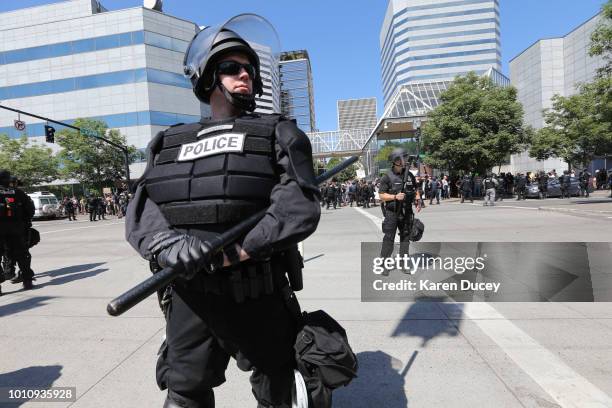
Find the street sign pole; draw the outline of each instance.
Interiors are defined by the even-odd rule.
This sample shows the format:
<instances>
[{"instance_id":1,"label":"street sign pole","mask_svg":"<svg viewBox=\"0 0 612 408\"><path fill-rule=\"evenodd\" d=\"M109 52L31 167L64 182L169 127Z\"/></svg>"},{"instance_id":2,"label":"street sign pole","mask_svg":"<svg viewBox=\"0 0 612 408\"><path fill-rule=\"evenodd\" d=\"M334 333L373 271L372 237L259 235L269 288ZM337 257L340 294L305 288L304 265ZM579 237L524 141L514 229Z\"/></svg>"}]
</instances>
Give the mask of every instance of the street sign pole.
<instances>
[{"instance_id":1,"label":"street sign pole","mask_svg":"<svg viewBox=\"0 0 612 408\"><path fill-rule=\"evenodd\" d=\"M129 152L128 147L113 142L98 134L98 132L88 129L83 128L83 129L69 124L44 117L20 110L1 105L0 108L43 120L47 122L51 122L66 127L76 130L85 135L91 137L98 139L122 151L124 158L124 164L126 175L127 187L129 190L131 181L130 179L129 164Z\"/></svg>"}]
</instances>

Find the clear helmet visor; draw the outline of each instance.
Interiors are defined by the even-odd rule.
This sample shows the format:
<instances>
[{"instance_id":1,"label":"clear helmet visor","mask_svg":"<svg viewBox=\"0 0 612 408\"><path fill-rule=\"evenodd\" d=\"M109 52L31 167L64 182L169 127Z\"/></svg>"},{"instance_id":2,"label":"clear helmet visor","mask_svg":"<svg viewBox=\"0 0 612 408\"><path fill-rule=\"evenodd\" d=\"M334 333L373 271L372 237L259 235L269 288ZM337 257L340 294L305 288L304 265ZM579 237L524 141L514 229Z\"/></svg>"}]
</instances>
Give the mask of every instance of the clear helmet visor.
<instances>
[{"instance_id":1,"label":"clear helmet visor","mask_svg":"<svg viewBox=\"0 0 612 408\"><path fill-rule=\"evenodd\" d=\"M262 75L270 71L270 67L277 67L280 51L280 41L277 32L268 20L256 14L246 13L233 17L223 24L204 28L192 40L185 54L184 61L184 73L187 78L191 78L195 75L199 75L205 67L217 36L224 29L230 30L236 33L249 44L258 55L260 59L262 71Z\"/></svg>"}]
</instances>

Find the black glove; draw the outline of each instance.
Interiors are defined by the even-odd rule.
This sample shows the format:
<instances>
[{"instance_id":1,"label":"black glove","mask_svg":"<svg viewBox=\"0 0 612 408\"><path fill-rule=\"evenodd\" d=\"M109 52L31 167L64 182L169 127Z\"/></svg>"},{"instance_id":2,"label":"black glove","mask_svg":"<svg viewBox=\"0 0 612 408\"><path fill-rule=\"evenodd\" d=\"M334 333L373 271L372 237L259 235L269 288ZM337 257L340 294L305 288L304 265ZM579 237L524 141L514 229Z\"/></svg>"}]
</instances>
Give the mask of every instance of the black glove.
<instances>
[{"instance_id":1,"label":"black glove","mask_svg":"<svg viewBox=\"0 0 612 408\"><path fill-rule=\"evenodd\" d=\"M210 273L213 269L211 263L212 254L209 253L209 248L196 237L180 233L173 231L157 233L147 248L149 251L156 256L157 263L162 267L175 267L180 264L182 264L184 271L181 276L186 279L192 279L197 273L203 269Z\"/></svg>"}]
</instances>

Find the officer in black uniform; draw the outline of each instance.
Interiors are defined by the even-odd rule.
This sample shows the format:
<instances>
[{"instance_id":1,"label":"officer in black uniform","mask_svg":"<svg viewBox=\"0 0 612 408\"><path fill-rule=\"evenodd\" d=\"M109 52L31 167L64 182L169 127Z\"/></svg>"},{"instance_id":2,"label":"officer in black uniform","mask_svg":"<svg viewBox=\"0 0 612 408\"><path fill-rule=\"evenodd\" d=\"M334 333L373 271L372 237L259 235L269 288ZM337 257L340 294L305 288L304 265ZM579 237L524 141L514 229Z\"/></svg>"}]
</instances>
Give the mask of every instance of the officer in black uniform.
<instances>
[{"instance_id":1,"label":"officer in black uniform","mask_svg":"<svg viewBox=\"0 0 612 408\"><path fill-rule=\"evenodd\" d=\"M580 173L579 178L580 182L581 194L588 198L589 196L589 183L591 179L591 175L587 168L586 168Z\"/></svg>"},{"instance_id":2,"label":"officer in black uniform","mask_svg":"<svg viewBox=\"0 0 612 408\"><path fill-rule=\"evenodd\" d=\"M569 170L565 170L560 178L561 190L561 197L562 199L566 197L567 195L567 198L571 198L570 192L571 178Z\"/></svg>"},{"instance_id":3,"label":"officer in black uniform","mask_svg":"<svg viewBox=\"0 0 612 408\"><path fill-rule=\"evenodd\" d=\"M157 262L162 267L183 267L184 273L171 286L171 299L166 312L166 340L160 352L157 367L157 381L160 389L169 389L164 407L214 407L214 389L225 381L224 372L232 356L242 371L252 371L251 386L259 407L290 407L295 363L293 347L297 330L295 317L285 305L288 286L285 274L297 270L301 273L302 261L296 246L315 230L320 217L319 190L316 184L309 139L294 123L278 115L249 113L256 108L255 95L263 92L259 58L240 30L240 24L257 25L275 36L275 30L260 16L243 17L238 23L234 18L224 26L208 27L198 33L191 42L185 56L185 73L191 79L196 97L211 107L212 117L196 123L176 125L158 134L149 144L147 169L138 183L126 217L126 238L144 258ZM268 210L264 218L236 244L225 247L223 253L212 257L205 251L202 243L264 208Z\"/></svg>"},{"instance_id":4,"label":"officer in black uniform","mask_svg":"<svg viewBox=\"0 0 612 408\"><path fill-rule=\"evenodd\" d=\"M382 230L384 235L382 244L381 253L381 258L387 258L392 255L395 236L396 232L399 232L400 242L400 254L409 254L409 236L404 233L404 223L413 221L414 215L412 208L413 202L419 213L421 209L420 202L420 197L416 180L413 174L408 170L406 161L407 157L407 153L404 149L398 148L393 150L389 157L392 167L380 180L379 195L382 204L384 202L384 212L385 216L382 225ZM403 220L398 219L400 207L404 202L405 216ZM389 271L385 271L382 275L388 275ZM406 182L404 186L404 178Z\"/></svg>"},{"instance_id":5,"label":"officer in black uniform","mask_svg":"<svg viewBox=\"0 0 612 408\"><path fill-rule=\"evenodd\" d=\"M21 271L21 279L24 289L31 289L33 286L32 282L34 274L30 267L30 259L28 255L28 246L27 242L29 238L26 233L31 224L35 209L32 200L20 189L10 185L10 173L5 170L0 170L0 248L6 248L7 254L10 259L15 260ZM0 282L4 280L3 272Z\"/></svg>"},{"instance_id":6,"label":"officer in black uniform","mask_svg":"<svg viewBox=\"0 0 612 408\"><path fill-rule=\"evenodd\" d=\"M469 198L471 203L473 203L473 195L472 197L473 184L471 178L467 173L463 178L461 182L460 187L462 193L460 202L463 203L465 199Z\"/></svg>"},{"instance_id":7,"label":"officer in black uniform","mask_svg":"<svg viewBox=\"0 0 612 408\"><path fill-rule=\"evenodd\" d=\"M515 184L515 188L517 196L517 201L526 199L526 189L527 181L526 176L521 173L516 174Z\"/></svg>"},{"instance_id":8,"label":"officer in black uniform","mask_svg":"<svg viewBox=\"0 0 612 408\"><path fill-rule=\"evenodd\" d=\"M540 198L545 199L547 198L548 190L548 182L549 178L547 174L543 171L540 171L538 178L538 182L539 196Z\"/></svg>"},{"instance_id":9,"label":"officer in black uniform","mask_svg":"<svg viewBox=\"0 0 612 408\"><path fill-rule=\"evenodd\" d=\"M327 188L326 191L326 201L327 205L326 209L329 209L331 204L335 210L337 206L337 191L336 180L334 177L330 183Z\"/></svg>"}]
</instances>

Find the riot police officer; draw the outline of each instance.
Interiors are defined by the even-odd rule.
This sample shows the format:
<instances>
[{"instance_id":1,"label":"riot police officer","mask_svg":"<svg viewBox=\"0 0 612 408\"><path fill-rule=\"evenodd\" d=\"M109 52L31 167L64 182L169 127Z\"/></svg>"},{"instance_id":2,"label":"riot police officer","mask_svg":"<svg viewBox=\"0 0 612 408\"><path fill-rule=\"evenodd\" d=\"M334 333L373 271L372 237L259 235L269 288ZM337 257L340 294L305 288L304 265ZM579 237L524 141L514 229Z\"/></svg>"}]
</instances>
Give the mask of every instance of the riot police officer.
<instances>
[{"instance_id":1,"label":"riot police officer","mask_svg":"<svg viewBox=\"0 0 612 408\"><path fill-rule=\"evenodd\" d=\"M460 185L461 193L462 191L461 198L461 203L463 203L466 198L470 199L471 203L473 203L472 189L473 187L471 177L467 174L466 173L461 181Z\"/></svg>"},{"instance_id":2,"label":"riot police officer","mask_svg":"<svg viewBox=\"0 0 612 408\"><path fill-rule=\"evenodd\" d=\"M10 173L5 170L0 170L0 248L6 248L9 258L15 260L21 271L21 279L24 289L31 289L33 286L32 282L34 274L30 267L30 259L28 255L28 237L26 233L31 224L35 209L32 200L20 189L10 185ZM4 280L4 275L3 273L0 282Z\"/></svg>"},{"instance_id":3,"label":"riot police officer","mask_svg":"<svg viewBox=\"0 0 612 408\"><path fill-rule=\"evenodd\" d=\"M560 178L561 190L561 198L565 198L567 195L567 198L571 198L571 194L570 190L571 180L570 172L567 170L565 170Z\"/></svg>"},{"instance_id":4,"label":"riot police officer","mask_svg":"<svg viewBox=\"0 0 612 408\"><path fill-rule=\"evenodd\" d=\"M589 196L589 183L591 179L591 174L589 173L587 168L586 168L580 173L579 178L580 182L581 194L582 195L588 198Z\"/></svg>"},{"instance_id":5,"label":"riot police officer","mask_svg":"<svg viewBox=\"0 0 612 408\"><path fill-rule=\"evenodd\" d=\"M548 182L549 178L547 174L543 171L540 171L537 181L538 181L539 197L543 199L547 198L548 192Z\"/></svg>"},{"instance_id":6,"label":"riot police officer","mask_svg":"<svg viewBox=\"0 0 612 408\"><path fill-rule=\"evenodd\" d=\"M220 26L208 27L198 33L190 43L184 59L185 71L199 100L210 105L212 116L196 123L175 125L158 134L149 144L147 169L138 183L126 217L126 236L131 245L144 257L164 267L182 268L185 272L172 284L170 301L167 311L166 341L157 360L157 380L159 387L169 391L164 407L214 407L213 388L222 384L230 356L235 358L241 370L250 371L253 394L261 407L290 407L295 364L293 347L297 331L295 318L286 306L287 280L284 273L301 271L302 263L296 245L315 230L320 217L319 192L314 176L311 146L308 138L294 123L278 115L252 113L256 107L255 96L263 93L260 59L244 33L259 30L258 49L279 49L262 42L266 37L278 42L275 31L265 19L254 15L241 15ZM221 254L211 255L205 251L203 243L265 207L267 212L264 218L234 245L226 246Z\"/></svg>"},{"instance_id":7,"label":"riot police officer","mask_svg":"<svg viewBox=\"0 0 612 408\"><path fill-rule=\"evenodd\" d=\"M382 230L384 234L381 251L381 258L389 258L392 253L396 233L399 233L400 241L400 254L408 254L409 248L409 236L406 232L408 229L406 223L412 223L414 216L412 205L416 206L417 212L421 211L420 196L415 176L407 169L407 155L404 149L398 148L393 150L389 157L392 167L380 180L379 195L381 201L384 205L384 219L382 225ZM385 271L383 275L388 275L389 271ZM400 217L403 208L404 214Z\"/></svg>"},{"instance_id":8,"label":"riot police officer","mask_svg":"<svg viewBox=\"0 0 612 408\"><path fill-rule=\"evenodd\" d=\"M485 191L485 200L482 206L487 206L489 205L494 206L496 194L496 190L498 186L498 182L494 175L488 174L486 178L483 180L483 184Z\"/></svg>"},{"instance_id":9,"label":"riot police officer","mask_svg":"<svg viewBox=\"0 0 612 408\"><path fill-rule=\"evenodd\" d=\"M327 205L326 209L329 209L331 204L332 205L335 210L337 206L337 190L338 188L336 184L336 179L334 178L328 186L326 190L326 201Z\"/></svg>"},{"instance_id":10,"label":"riot police officer","mask_svg":"<svg viewBox=\"0 0 612 408\"><path fill-rule=\"evenodd\" d=\"M516 192L517 196L517 201L524 200L526 199L526 189L527 181L526 176L521 173L517 173L515 181L516 182L515 187Z\"/></svg>"}]
</instances>

